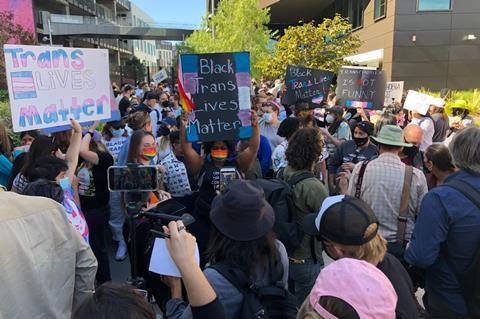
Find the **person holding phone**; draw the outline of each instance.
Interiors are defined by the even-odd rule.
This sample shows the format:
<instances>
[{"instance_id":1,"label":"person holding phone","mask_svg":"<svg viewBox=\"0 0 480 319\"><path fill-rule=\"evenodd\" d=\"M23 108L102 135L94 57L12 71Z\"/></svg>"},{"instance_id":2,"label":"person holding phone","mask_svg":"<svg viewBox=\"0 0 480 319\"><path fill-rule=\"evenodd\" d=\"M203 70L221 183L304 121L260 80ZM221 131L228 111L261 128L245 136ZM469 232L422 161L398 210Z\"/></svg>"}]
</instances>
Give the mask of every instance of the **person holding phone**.
<instances>
[{"instance_id":1,"label":"person holding phone","mask_svg":"<svg viewBox=\"0 0 480 319\"><path fill-rule=\"evenodd\" d=\"M252 120L253 134L250 140L250 144L245 150L238 154L235 151L235 143L231 141L226 141L220 140L203 144L205 157L203 157L194 150L191 143L187 142L186 135L186 126L187 120L185 115L181 118L180 125L180 131L181 143L188 173L195 176L198 176L199 194L195 204L194 218L198 221L191 228L192 233L198 238L199 249L202 255L205 250L208 243L209 233L211 224L209 216L212 201L220 191L220 182L221 176L220 172L222 168L234 168L239 172L245 174L256 160L260 142L260 134L257 116L252 110Z\"/></svg>"}]
</instances>

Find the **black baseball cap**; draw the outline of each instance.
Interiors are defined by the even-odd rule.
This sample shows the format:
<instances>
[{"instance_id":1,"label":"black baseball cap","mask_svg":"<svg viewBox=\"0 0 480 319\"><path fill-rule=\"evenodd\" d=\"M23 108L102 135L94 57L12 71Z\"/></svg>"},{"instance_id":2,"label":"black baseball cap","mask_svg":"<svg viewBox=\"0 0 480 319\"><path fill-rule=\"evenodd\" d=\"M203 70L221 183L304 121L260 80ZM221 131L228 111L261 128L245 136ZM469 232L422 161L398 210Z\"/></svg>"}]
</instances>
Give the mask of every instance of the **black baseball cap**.
<instances>
[{"instance_id":1,"label":"black baseball cap","mask_svg":"<svg viewBox=\"0 0 480 319\"><path fill-rule=\"evenodd\" d=\"M358 127L363 131L369 135L367 136L372 136L374 132L374 126L371 122L365 121L363 121L356 124L356 127Z\"/></svg>"},{"instance_id":2,"label":"black baseball cap","mask_svg":"<svg viewBox=\"0 0 480 319\"><path fill-rule=\"evenodd\" d=\"M303 221L303 229L308 235L319 236L325 240L345 245L362 245L373 239L377 235L379 222L372 209L362 200L354 197L342 195L326 197L318 214L310 214L305 217ZM376 230L366 236L366 231L372 224L376 224Z\"/></svg>"}]
</instances>

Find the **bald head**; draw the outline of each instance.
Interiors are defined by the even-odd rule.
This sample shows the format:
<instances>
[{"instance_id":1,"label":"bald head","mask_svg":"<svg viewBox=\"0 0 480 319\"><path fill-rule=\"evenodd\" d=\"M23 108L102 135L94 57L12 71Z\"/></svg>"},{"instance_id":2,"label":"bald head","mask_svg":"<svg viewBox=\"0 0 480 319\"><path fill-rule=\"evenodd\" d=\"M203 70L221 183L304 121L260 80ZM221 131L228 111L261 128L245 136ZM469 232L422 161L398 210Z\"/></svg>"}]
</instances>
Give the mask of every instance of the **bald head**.
<instances>
[{"instance_id":1,"label":"bald head","mask_svg":"<svg viewBox=\"0 0 480 319\"><path fill-rule=\"evenodd\" d=\"M418 125L414 124L410 124L404 128L404 138L406 142L418 147L422 144L423 138L423 132L422 128Z\"/></svg>"}]
</instances>

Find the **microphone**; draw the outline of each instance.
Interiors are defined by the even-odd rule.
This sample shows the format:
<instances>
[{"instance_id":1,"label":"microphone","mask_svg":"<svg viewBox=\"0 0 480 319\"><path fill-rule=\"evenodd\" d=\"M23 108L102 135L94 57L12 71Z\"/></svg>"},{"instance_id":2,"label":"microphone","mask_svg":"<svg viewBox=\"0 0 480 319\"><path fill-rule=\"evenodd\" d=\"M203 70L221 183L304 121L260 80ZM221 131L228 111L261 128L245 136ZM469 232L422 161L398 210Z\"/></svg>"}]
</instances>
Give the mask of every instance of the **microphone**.
<instances>
[{"instance_id":1,"label":"microphone","mask_svg":"<svg viewBox=\"0 0 480 319\"><path fill-rule=\"evenodd\" d=\"M176 221L181 220L183 223L185 227L194 223L195 222L195 218L191 215L187 213L182 214L184 215L179 216L162 213L155 213L143 212L142 215L153 218L159 219L167 223L171 221Z\"/></svg>"}]
</instances>

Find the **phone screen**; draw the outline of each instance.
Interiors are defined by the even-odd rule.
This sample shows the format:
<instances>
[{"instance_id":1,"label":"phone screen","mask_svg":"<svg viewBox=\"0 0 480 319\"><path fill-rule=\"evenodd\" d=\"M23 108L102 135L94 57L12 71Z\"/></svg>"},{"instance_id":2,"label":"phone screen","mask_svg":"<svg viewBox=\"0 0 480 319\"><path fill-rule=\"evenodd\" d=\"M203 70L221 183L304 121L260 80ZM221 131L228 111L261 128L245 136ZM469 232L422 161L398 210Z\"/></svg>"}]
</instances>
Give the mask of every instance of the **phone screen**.
<instances>
[{"instance_id":1,"label":"phone screen","mask_svg":"<svg viewBox=\"0 0 480 319\"><path fill-rule=\"evenodd\" d=\"M235 180L239 179L239 175L236 169L234 168L222 168L220 171L220 192L221 192L225 191L229 184L234 180Z\"/></svg>"},{"instance_id":2,"label":"phone screen","mask_svg":"<svg viewBox=\"0 0 480 319\"><path fill-rule=\"evenodd\" d=\"M108 168L108 187L110 191L137 192L153 191L158 190L158 186L159 173L156 166L113 166Z\"/></svg>"}]
</instances>

